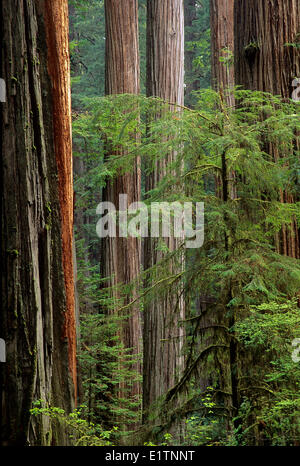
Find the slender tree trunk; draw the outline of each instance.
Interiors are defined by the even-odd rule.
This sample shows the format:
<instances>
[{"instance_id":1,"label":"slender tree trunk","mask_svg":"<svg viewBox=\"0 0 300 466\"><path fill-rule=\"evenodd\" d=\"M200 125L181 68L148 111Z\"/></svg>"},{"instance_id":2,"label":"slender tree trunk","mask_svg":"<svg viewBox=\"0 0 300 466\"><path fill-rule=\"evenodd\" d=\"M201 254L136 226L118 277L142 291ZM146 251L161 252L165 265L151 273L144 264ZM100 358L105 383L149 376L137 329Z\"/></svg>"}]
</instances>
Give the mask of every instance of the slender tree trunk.
<instances>
[{"instance_id":1,"label":"slender tree trunk","mask_svg":"<svg viewBox=\"0 0 300 466\"><path fill-rule=\"evenodd\" d=\"M151 304L147 304L144 310L144 364L143 403L144 417L147 418L151 405L174 385L183 367L183 357L182 352L184 335L183 330L179 325L179 321L184 319L184 305L183 298L178 295L182 290L179 285L177 293L169 293L164 297L156 298ZM184 14L182 0L166 0L162 2L158 0L147 0L147 96L155 96L183 106L184 94ZM156 187L159 182L166 173L166 166L176 157L176 153L170 152L165 160L157 161L156 168L153 174L149 175L146 180L146 192ZM157 251L157 241L146 237L144 245L144 268L148 269L158 263L162 258L162 254ZM174 251L178 245L177 240L168 237L165 241L170 251ZM176 112L176 107L172 107Z\"/></svg>"},{"instance_id":2,"label":"slender tree trunk","mask_svg":"<svg viewBox=\"0 0 300 466\"><path fill-rule=\"evenodd\" d=\"M285 99L291 98L294 90L293 80L300 75L300 55L299 51L300 35L300 0L237 0L235 10L235 57L236 61L235 70L236 84L241 85L247 89L269 92L275 95L280 95ZM300 250L299 229L295 220L288 226L283 226L282 230L278 236L276 242L278 252L296 258L300 258ZM276 147L270 144L267 149L273 156L276 161L285 154L279 154ZM281 202L294 202L295 200L291 194L281 192ZM298 47L287 44L298 44Z\"/></svg>"},{"instance_id":3,"label":"slender tree trunk","mask_svg":"<svg viewBox=\"0 0 300 466\"><path fill-rule=\"evenodd\" d=\"M140 93L139 70L138 16L138 5L137 0L105 0L106 29L106 75L105 90L107 95L114 94L136 94ZM137 278L140 272L141 252L141 244L139 238L107 238L103 243L103 262L104 268L103 272L105 277L114 277L110 285L128 284ZM138 159L131 173L127 173L108 183L103 194L103 200L113 202L118 211L120 193L128 195L128 207L131 203L140 201L141 181L139 162ZM121 339L127 349L131 348L133 357L141 354L141 323L139 303L125 313L131 312L130 316L125 321L120 331ZM128 397L138 397L141 392L140 382L134 382ZM133 296L125 296L124 305L137 297L138 290L134 289ZM141 372L141 363L136 363L132 367L137 373ZM115 298L119 298L119 293L114 291Z\"/></svg>"},{"instance_id":4,"label":"slender tree trunk","mask_svg":"<svg viewBox=\"0 0 300 466\"><path fill-rule=\"evenodd\" d=\"M220 305L206 303L207 297L199 298L201 320L199 326L200 352L211 344L215 344L213 363L214 369L208 357L203 363L199 371L199 384L204 393L211 384L218 387L217 398L218 404L224 408L224 416L227 420L227 429L230 433L232 426L232 419L236 413L232 410L236 407L236 389L237 385L236 372L236 347L233 340L229 337L227 329L234 324L234 318L228 319L226 306L231 294L229 289L225 299ZM230 107L234 105L234 97L233 93L234 83L233 53L234 49L234 0L210 0L211 47L212 87L220 93L220 97L223 101L224 107ZM215 183L216 195L225 203L236 197L235 176L233 172L229 173L227 163L225 151L222 158L222 173L215 176ZM229 238L226 233L224 240L225 249L228 249ZM225 345L221 350L218 345Z\"/></svg>"},{"instance_id":5,"label":"slender tree trunk","mask_svg":"<svg viewBox=\"0 0 300 466\"><path fill-rule=\"evenodd\" d=\"M69 411L74 405L74 397L76 390L76 372L73 273L72 262L72 184L70 108L68 54L68 28L67 1L0 1L1 18L1 76L5 79L7 87L7 102L2 104L0 110L1 140L1 219L2 223L1 260L2 275L1 288L1 337L5 339L7 347L7 362L1 366L1 445L44 445L51 442L62 444L66 442L65 434L55 424L51 430L48 418L30 417L29 411L34 400L43 399L46 404L57 405Z\"/></svg>"}]
</instances>

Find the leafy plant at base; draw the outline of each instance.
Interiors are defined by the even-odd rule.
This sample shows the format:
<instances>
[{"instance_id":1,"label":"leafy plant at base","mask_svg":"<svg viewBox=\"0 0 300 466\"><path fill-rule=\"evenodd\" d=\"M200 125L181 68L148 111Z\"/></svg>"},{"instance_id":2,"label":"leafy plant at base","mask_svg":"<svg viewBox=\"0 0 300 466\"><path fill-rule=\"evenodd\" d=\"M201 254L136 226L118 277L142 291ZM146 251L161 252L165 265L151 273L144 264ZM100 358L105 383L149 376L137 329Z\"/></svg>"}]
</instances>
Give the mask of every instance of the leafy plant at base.
<instances>
[{"instance_id":1,"label":"leafy plant at base","mask_svg":"<svg viewBox=\"0 0 300 466\"><path fill-rule=\"evenodd\" d=\"M267 303L257 306L251 306L249 316L235 326L236 334L242 344L243 350L260 360L258 364L249 367L247 379L241 381L241 390L244 394L239 415L241 422L238 432L239 443L249 444L249 437L253 436L253 432L264 442L271 445L294 445L298 443L300 436L300 398L299 394L300 378L300 365L292 360L292 341L300 336L299 317L299 309L297 301L287 301L281 304L274 302Z\"/></svg>"},{"instance_id":2,"label":"leafy plant at base","mask_svg":"<svg viewBox=\"0 0 300 466\"><path fill-rule=\"evenodd\" d=\"M130 387L139 377L131 368L135 359L130 353L130 349L126 350L120 342L119 330L126 319L126 314L120 315L109 314L103 310L113 305L109 293L100 289L99 285L101 281L99 277L98 266L88 266L85 256L78 264L78 285L81 308L81 335L78 356L82 380L83 392L83 399L85 403L84 416L89 422L100 423L109 429L118 426L117 438L122 435L122 426L127 425L130 429L130 425L136 423L140 415L139 409L140 399L130 399L123 388L121 397L119 388L126 380L128 392ZM77 250L79 255L79 246Z\"/></svg>"},{"instance_id":3,"label":"leafy plant at base","mask_svg":"<svg viewBox=\"0 0 300 466\"><path fill-rule=\"evenodd\" d=\"M30 414L34 416L48 416L53 422L58 422L64 426L73 446L105 446L112 445L111 439L117 431L117 428L113 428L109 431L105 431L101 426L87 421L81 417L84 406L74 410L71 414L66 414L63 409L56 407L44 407L43 400L39 400L33 403L33 407L30 411Z\"/></svg>"}]
</instances>

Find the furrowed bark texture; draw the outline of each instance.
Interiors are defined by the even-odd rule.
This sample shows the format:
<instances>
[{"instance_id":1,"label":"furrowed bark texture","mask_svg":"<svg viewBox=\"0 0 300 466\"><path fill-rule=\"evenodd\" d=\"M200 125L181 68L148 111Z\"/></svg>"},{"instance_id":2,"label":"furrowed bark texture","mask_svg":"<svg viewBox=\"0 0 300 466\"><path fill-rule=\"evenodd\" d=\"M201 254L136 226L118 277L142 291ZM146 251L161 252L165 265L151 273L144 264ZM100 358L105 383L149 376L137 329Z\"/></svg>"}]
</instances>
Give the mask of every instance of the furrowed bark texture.
<instances>
[{"instance_id":1,"label":"furrowed bark texture","mask_svg":"<svg viewBox=\"0 0 300 466\"><path fill-rule=\"evenodd\" d=\"M231 62L229 57L234 54L234 0L224 0L220 1L216 0L211 0L210 3L211 32L212 76L212 83L215 88L230 89L234 88L234 69L231 57ZM228 93L227 100L228 106L233 104L233 95ZM226 62L221 62L220 58L227 60Z\"/></svg>"},{"instance_id":2,"label":"furrowed bark texture","mask_svg":"<svg viewBox=\"0 0 300 466\"><path fill-rule=\"evenodd\" d=\"M106 27L106 75L105 90L107 95L125 94L139 94L140 90L139 73L138 13L138 5L137 0L130 0L125 2L121 0L106 0L105 5ZM128 284L137 279L140 272L141 252L141 241L137 238L108 238L103 241L102 262L103 277L112 277L110 285ZM119 194L128 194L128 207L131 203L140 201L141 183L141 176L139 164L137 159L131 172L117 177L113 182L108 182L103 194L103 200L112 202L118 210L119 204ZM125 315L131 314L121 325L120 333L121 339L126 349L132 349L132 355L141 355L141 321L139 304L125 311ZM141 392L140 382L135 382L126 396L133 397L139 396ZM132 296L123 296L125 304L137 297L137 290L135 286ZM141 373L141 363L132 364L131 370ZM115 298L120 298L119 291L113 291ZM120 154L126 156L126 152ZM116 313L118 306L116 302Z\"/></svg>"},{"instance_id":3,"label":"furrowed bark texture","mask_svg":"<svg viewBox=\"0 0 300 466\"><path fill-rule=\"evenodd\" d=\"M144 418L148 416L150 407L160 396L164 394L174 385L182 370L184 361L182 353L184 334L183 329L179 325L179 321L184 318L184 304L182 296L182 286L178 285L177 293L167 293L165 297L156 297L152 303L146 305L144 311L144 367L143 402ZM158 97L175 104L183 105L184 93L184 20L183 2L179 0L166 0L162 2L158 0L148 0L147 5L147 95ZM164 160L157 161L155 171L146 178L146 192L156 187L158 183L166 173L166 166L176 157L176 153L170 152ZM144 245L144 269L148 269L158 263L163 257L161 253L157 251L157 241L150 238L145 238ZM170 251L174 251L178 245L178 240L174 238L166 238L165 241ZM172 264L170 268L170 273L178 273L179 269ZM174 111L178 110L175 105L171 107Z\"/></svg>"},{"instance_id":4,"label":"furrowed bark texture","mask_svg":"<svg viewBox=\"0 0 300 466\"><path fill-rule=\"evenodd\" d=\"M167 0L163 2L156 0L151 1L149 0L147 4L147 80L146 87L148 96L154 96L159 97L168 101L183 105L184 89L184 21L183 2L180 0Z\"/></svg>"},{"instance_id":5,"label":"furrowed bark texture","mask_svg":"<svg viewBox=\"0 0 300 466\"><path fill-rule=\"evenodd\" d=\"M299 50L300 36L300 0L237 0L235 6L235 32L236 36L235 49L235 74L236 84L248 89L269 92L275 95L280 95L285 99L290 99L294 90L293 80L300 77L300 54ZM276 241L277 252L296 258L300 258L300 246L299 229L296 220L288 227L284 225ZM291 203L296 200L288 192L281 192L281 202ZM267 150L273 155L275 160L285 155L279 153L275 146L270 146ZM299 46L292 46L286 44L294 44Z\"/></svg>"},{"instance_id":6,"label":"furrowed bark texture","mask_svg":"<svg viewBox=\"0 0 300 466\"><path fill-rule=\"evenodd\" d=\"M66 295L66 307L64 331L64 335L68 342L69 365L75 389L75 400L77 391L76 356L76 327L73 258L73 177L72 154L71 89L70 74L69 35L68 1L52 0L45 3L46 39L48 48L48 71L51 78L53 102L53 119L55 152L58 171L59 194L62 228L63 265Z\"/></svg>"},{"instance_id":7,"label":"furrowed bark texture","mask_svg":"<svg viewBox=\"0 0 300 466\"><path fill-rule=\"evenodd\" d=\"M258 90L272 93L276 95L281 95L285 98L290 98L293 90L292 82L295 77L299 77L300 73L299 48L284 45L290 43L296 43L299 39L300 29L299 0L235 0L235 32L237 39L235 43L236 76L236 84L242 85L246 89Z\"/></svg>"},{"instance_id":8,"label":"furrowed bark texture","mask_svg":"<svg viewBox=\"0 0 300 466\"><path fill-rule=\"evenodd\" d=\"M59 142L53 124L53 119L64 117L54 113L53 98L61 100L64 92L63 82L51 81L47 68L48 62L48 46L46 40L46 30L50 27L46 19L43 1L0 1L1 19L1 75L7 83L7 102L0 105L1 145L1 273L1 301L0 324L1 338L5 339L7 347L7 362L1 365L1 445L43 445L51 443L66 444L65 433L56 425L50 426L48 418L30 417L29 411L34 400L43 399L48 404L59 406L70 412L74 403L74 385L72 381L72 368L68 357L70 346L65 332L67 308L64 272L61 264L66 253L62 239L63 231L60 212L59 185L61 181L58 164L59 156L55 151ZM67 1L60 2L59 11L66 7ZM61 93L53 92L56 87L61 88ZM62 53L62 49L58 49L57 54Z\"/></svg>"}]
</instances>

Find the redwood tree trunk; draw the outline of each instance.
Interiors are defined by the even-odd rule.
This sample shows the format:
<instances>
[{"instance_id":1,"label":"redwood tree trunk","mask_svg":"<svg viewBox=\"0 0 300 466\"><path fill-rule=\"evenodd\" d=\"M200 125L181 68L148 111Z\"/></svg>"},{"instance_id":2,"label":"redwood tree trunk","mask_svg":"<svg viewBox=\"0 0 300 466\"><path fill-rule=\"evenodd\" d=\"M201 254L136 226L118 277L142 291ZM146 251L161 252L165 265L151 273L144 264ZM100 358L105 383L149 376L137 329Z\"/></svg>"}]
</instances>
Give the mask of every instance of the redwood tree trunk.
<instances>
[{"instance_id":1,"label":"redwood tree trunk","mask_svg":"<svg viewBox=\"0 0 300 466\"><path fill-rule=\"evenodd\" d=\"M69 30L68 1L54 0L49 2L42 0L45 10L46 36L48 51L48 70L51 80L52 88L54 143L58 174L59 195L61 218L64 280L66 293L66 308L64 330L64 336L68 342L68 348L69 366L73 380L75 391L75 400L77 391L76 370L76 332L75 303L73 261L73 211L74 207L73 196L72 138L70 65L69 48Z\"/></svg>"},{"instance_id":2,"label":"redwood tree trunk","mask_svg":"<svg viewBox=\"0 0 300 466\"><path fill-rule=\"evenodd\" d=\"M72 252L72 184L70 108L68 54L68 31L67 0L46 2L42 0L31 1L2 0L0 4L1 18L1 76L5 79L7 87L7 101L0 106L1 144L1 219L2 223L1 260L1 337L5 339L7 347L7 362L1 365L1 445L47 444L52 441L63 445L66 440L63 432L53 425L52 438L49 420L32 417L28 414L34 400L43 399L48 404L57 405L69 411L73 407L76 382L76 374Z\"/></svg>"},{"instance_id":3,"label":"redwood tree trunk","mask_svg":"<svg viewBox=\"0 0 300 466\"><path fill-rule=\"evenodd\" d=\"M140 93L138 26L138 0L105 0L106 31L106 73L105 90L107 95L114 94L136 94ZM138 238L119 238L107 238L103 243L103 252L102 259L104 263L103 272L105 277L115 276L110 285L128 284L137 278L140 272L141 250L141 244ZM140 201L141 183L141 177L138 159L131 172L118 177L112 182L108 182L103 194L103 200L112 202L118 211L120 193L128 195L128 205ZM139 303L126 311L126 315L131 313L122 326L120 332L121 340L127 349L132 348L132 355L141 354L141 324ZM127 396L136 397L140 395L141 389L140 382L135 382ZM137 290L133 290L133 296L125 296L124 305L137 297ZM141 366L139 362L130 367L138 373L141 371ZM114 292L115 298L119 298L119 293ZM116 302L116 311L118 306Z\"/></svg>"},{"instance_id":4,"label":"redwood tree trunk","mask_svg":"<svg viewBox=\"0 0 300 466\"><path fill-rule=\"evenodd\" d=\"M212 71L212 83L214 88L221 89L232 89L234 85L234 68L232 63L234 51L234 0L224 0L220 1L216 0L210 0L211 36ZM233 103L233 98L231 93L227 100L229 105ZM220 61L220 58L226 61Z\"/></svg>"},{"instance_id":5,"label":"redwood tree trunk","mask_svg":"<svg viewBox=\"0 0 300 466\"><path fill-rule=\"evenodd\" d=\"M295 77L299 77L300 71L299 48L284 45L299 42L300 20L299 12L300 0L236 0L235 11L235 31L236 37L235 48L236 70L236 84L241 85L246 89L250 89L268 92L290 99L293 89L292 82Z\"/></svg>"},{"instance_id":6,"label":"redwood tree trunk","mask_svg":"<svg viewBox=\"0 0 300 466\"><path fill-rule=\"evenodd\" d=\"M300 58L299 47L300 17L299 13L300 5L300 0L237 0L235 10L235 57L236 61L235 72L236 84L248 89L269 92L275 95L280 95L285 99L291 98L294 90L293 79L300 76ZM284 225L276 240L277 251L296 258L300 257L299 229L295 221L288 227ZM266 149L273 155L275 160L285 155L278 153L277 147L271 146ZM281 192L281 202L294 202L293 196L286 192ZM292 46L286 44L294 44L299 46Z\"/></svg>"},{"instance_id":7,"label":"redwood tree trunk","mask_svg":"<svg viewBox=\"0 0 300 466\"><path fill-rule=\"evenodd\" d=\"M182 349L184 336L183 331L178 322L184 318L184 301L180 297L176 308L178 295L168 293L165 298L157 298L144 308L144 354L143 406L145 419L152 404L175 384L183 367ZM154 96L159 97L169 102L183 105L184 95L184 13L182 0L147 0L147 96ZM164 160L157 161L155 172L146 178L146 192L156 187L158 183L166 173L166 167L177 155L171 151ZM157 251L157 241L146 237L144 245L144 269L148 269L159 262L162 258L162 254ZM170 251L174 251L178 243L173 237L165 240Z\"/></svg>"}]
</instances>

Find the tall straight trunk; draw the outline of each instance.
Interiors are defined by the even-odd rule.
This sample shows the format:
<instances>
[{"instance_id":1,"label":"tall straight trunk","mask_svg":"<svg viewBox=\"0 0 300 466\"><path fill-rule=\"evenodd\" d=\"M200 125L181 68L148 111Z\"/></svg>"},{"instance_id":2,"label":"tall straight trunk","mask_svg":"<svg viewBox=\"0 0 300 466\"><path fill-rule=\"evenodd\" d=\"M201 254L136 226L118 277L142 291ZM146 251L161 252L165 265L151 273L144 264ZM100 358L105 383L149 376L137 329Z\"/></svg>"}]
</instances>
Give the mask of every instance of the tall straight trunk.
<instances>
[{"instance_id":1,"label":"tall straight trunk","mask_svg":"<svg viewBox=\"0 0 300 466\"><path fill-rule=\"evenodd\" d=\"M300 0L248 0L236 0L235 11L235 31L236 37L235 48L236 70L236 84L242 85L246 89L250 89L268 92L277 95L281 95L285 98L290 98L293 91L292 82L295 77L299 77L300 73L299 48L285 45L299 42L300 20L299 12Z\"/></svg>"},{"instance_id":2,"label":"tall straight trunk","mask_svg":"<svg viewBox=\"0 0 300 466\"><path fill-rule=\"evenodd\" d=\"M234 69L232 61L234 52L234 0L224 0L220 1L216 0L210 0L210 12L211 34L212 83L214 88L219 89L232 89L234 86ZM233 103L233 97L231 93L227 97L227 104L230 105Z\"/></svg>"},{"instance_id":3,"label":"tall straight trunk","mask_svg":"<svg viewBox=\"0 0 300 466\"><path fill-rule=\"evenodd\" d=\"M68 15L67 0L46 2L42 0L0 1L1 52L1 76L5 79L7 87L7 101L0 106L1 146L1 219L2 223L1 260L1 292L0 331L7 344L7 362L1 365L1 445L44 445L48 443L65 444L66 440L64 432L55 425L51 427L47 418L30 417L29 411L34 400L43 399L46 404L57 405L69 411L73 408L76 389L76 370L72 249L72 173L68 47Z\"/></svg>"},{"instance_id":4,"label":"tall straight trunk","mask_svg":"<svg viewBox=\"0 0 300 466\"><path fill-rule=\"evenodd\" d=\"M215 90L220 92L220 97L223 99L224 103L229 109L233 107L235 103L234 92L233 92L235 83L234 68L234 0L210 0L210 15L211 37L211 64L212 86ZM235 174L230 172L230 177L233 181L228 184L230 198L236 198L236 190L234 184ZM216 180L216 184L217 194L224 198L220 181L222 180Z\"/></svg>"},{"instance_id":5,"label":"tall straight trunk","mask_svg":"<svg viewBox=\"0 0 300 466\"><path fill-rule=\"evenodd\" d=\"M294 90L293 83L294 79L300 76L300 55L299 51L300 31L300 0L237 0L235 10L235 57L236 61L235 70L236 84L248 89L269 92L275 95L280 95L285 99L291 98ZM276 244L278 252L300 259L300 249L299 230L295 220L289 227L284 226L277 239ZM294 202L293 196L286 192L281 192L281 202ZM273 154L275 160L283 156L273 145L266 149ZM297 44L298 47L287 44Z\"/></svg>"},{"instance_id":6,"label":"tall straight trunk","mask_svg":"<svg viewBox=\"0 0 300 466\"><path fill-rule=\"evenodd\" d=\"M59 196L61 216L63 261L64 278L66 294L66 306L64 330L64 336L68 342L68 350L69 366L73 380L75 391L75 400L77 395L76 352L76 326L73 251L73 211L74 207L73 194L72 137L70 64L69 49L69 30L68 1L54 0L47 2L43 0L46 28L46 38L48 49L48 70L51 80L52 88L54 143L58 174Z\"/></svg>"},{"instance_id":7,"label":"tall straight trunk","mask_svg":"<svg viewBox=\"0 0 300 466\"><path fill-rule=\"evenodd\" d=\"M105 91L107 95L116 94L136 94L140 93L138 26L138 0L105 0L106 31L106 70ZM141 241L137 238L107 238L103 243L103 273L105 277L114 276L111 285L128 284L137 278L140 272L141 252ZM141 181L139 162L137 159L131 172L117 177L113 182L108 182L103 194L103 200L112 202L118 210L120 194L127 194L128 204L140 201ZM127 349L131 348L133 356L141 354L141 323L139 303L130 309L131 314L122 325L120 332L122 342ZM129 396L136 397L141 394L141 387L139 382L135 382L132 387ZM135 299L138 290L134 289L133 296L125 296L125 304ZM132 369L141 372L141 364L133 364ZM118 292L114 292L115 298L119 297ZM126 315L130 312L126 309Z\"/></svg>"},{"instance_id":8,"label":"tall straight trunk","mask_svg":"<svg viewBox=\"0 0 300 466\"><path fill-rule=\"evenodd\" d=\"M169 293L164 297L156 297L152 303L146 305L144 311L144 354L143 404L144 418L148 416L151 405L174 385L183 367L183 358L182 351L184 334L178 323L184 318L184 301L178 294L183 290L179 289L178 293ZM183 105L184 91L184 13L182 0L147 0L147 96L155 96L175 104ZM166 165L176 157L176 153L171 151L165 159L157 161L155 171L146 178L146 192L156 187L159 182L166 173ZM162 254L157 251L157 241L146 237L144 244L144 268L148 269L158 263L162 258ZM177 240L168 237L165 241L170 251L174 251L178 245ZM179 110L172 106L174 111Z\"/></svg>"}]
</instances>

